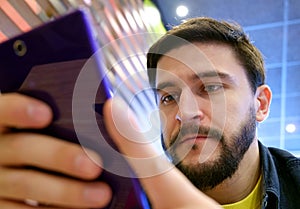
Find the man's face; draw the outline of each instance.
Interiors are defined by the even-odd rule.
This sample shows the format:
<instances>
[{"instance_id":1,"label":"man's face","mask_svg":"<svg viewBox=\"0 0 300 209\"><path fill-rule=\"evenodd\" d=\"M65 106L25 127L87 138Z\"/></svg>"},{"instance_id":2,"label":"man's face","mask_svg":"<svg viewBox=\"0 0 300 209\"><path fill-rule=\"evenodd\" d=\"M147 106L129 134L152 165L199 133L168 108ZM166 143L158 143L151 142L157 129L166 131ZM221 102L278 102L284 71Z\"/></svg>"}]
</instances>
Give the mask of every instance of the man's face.
<instances>
[{"instance_id":1,"label":"man's face","mask_svg":"<svg viewBox=\"0 0 300 209\"><path fill-rule=\"evenodd\" d=\"M159 105L163 127L164 143L177 167L200 189L204 191L211 189L233 175L247 150L255 137L256 120L254 103L255 99L246 76L245 71L232 50L229 46L221 44L206 44L196 43L194 47L186 45L171 51L167 55L162 57L158 63L157 80L157 86L159 101Z\"/></svg>"}]
</instances>

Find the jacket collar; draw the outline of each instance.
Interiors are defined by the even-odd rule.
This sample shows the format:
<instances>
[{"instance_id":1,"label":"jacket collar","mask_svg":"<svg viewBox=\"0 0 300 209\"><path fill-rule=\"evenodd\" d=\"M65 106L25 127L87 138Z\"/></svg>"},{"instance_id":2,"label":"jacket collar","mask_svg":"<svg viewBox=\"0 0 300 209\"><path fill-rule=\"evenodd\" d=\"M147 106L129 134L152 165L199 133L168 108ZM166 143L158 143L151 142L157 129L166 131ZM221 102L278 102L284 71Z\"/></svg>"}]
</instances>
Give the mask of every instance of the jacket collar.
<instances>
[{"instance_id":1,"label":"jacket collar","mask_svg":"<svg viewBox=\"0 0 300 209\"><path fill-rule=\"evenodd\" d=\"M279 179L276 171L276 167L272 158L271 154L268 149L268 148L264 146L261 142L259 142L259 146L261 163L263 175L264 197L264 203L265 207L268 203L276 204L274 205L277 209L278 207L280 196L280 192Z\"/></svg>"}]
</instances>

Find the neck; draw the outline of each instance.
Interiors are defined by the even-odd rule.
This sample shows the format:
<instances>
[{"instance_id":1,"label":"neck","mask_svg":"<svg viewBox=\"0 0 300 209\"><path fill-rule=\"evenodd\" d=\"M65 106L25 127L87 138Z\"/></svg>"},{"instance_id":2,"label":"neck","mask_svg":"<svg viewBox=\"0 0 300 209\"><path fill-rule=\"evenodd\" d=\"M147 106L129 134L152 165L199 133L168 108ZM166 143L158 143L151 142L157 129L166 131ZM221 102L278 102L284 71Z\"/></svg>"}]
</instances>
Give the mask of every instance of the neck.
<instances>
[{"instance_id":1,"label":"neck","mask_svg":"<svg viewBox=\"0 0 300 209\"><path fill-rule=\"evenodd\" d=\"M227 179L219 185L213 189L205 192L209 196L215 200L220 204L225 204L234 203L243 199L253 190L260 176L261 172L260 165L259 151L258 142L255 138L253 142L250 146L248 150L245 154L240 164L238 169L235 173L231 178Z\"/></svg>"}]
</instances>

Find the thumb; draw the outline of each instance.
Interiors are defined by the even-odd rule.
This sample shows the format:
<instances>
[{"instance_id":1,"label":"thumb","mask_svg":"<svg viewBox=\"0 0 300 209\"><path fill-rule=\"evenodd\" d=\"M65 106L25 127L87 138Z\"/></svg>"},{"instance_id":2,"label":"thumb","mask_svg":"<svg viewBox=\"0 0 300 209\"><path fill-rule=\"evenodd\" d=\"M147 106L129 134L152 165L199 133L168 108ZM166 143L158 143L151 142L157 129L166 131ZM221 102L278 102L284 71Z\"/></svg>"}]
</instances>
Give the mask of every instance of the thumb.
<instances>
[{"instance_id":1,"label":"thumb","mask_svg":"<svg viewBox=\"0 0 300 209\"><path fill-rule=\"evenodd\" d=\"M107 101L104 107L104 119L107 130L113 140L125 157L138 176L143 187L146 192L153 207L157 209L168 208L203 208L207 209L212 208L222 208L211 199L195 188L185 176L171 164L163 152L159 152L154 145L154 141L144 136L146 135L142 132L136 117L124 101L116 97Z\"/></svg>"}]
</instances>

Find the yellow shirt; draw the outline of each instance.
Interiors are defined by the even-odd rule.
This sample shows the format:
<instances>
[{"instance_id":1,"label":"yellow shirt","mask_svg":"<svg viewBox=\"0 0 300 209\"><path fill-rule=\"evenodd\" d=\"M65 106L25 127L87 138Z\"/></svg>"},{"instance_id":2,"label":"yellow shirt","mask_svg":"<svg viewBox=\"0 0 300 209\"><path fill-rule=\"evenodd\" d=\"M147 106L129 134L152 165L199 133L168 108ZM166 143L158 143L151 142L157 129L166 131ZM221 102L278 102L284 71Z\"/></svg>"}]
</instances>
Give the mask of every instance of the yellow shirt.
<instances>
[{"instance_id":1,"label":"yellow shirt","mask_svg":"<svg viewBox=\"0 0 300 209\"><path fill-rule=\"evenodd\" d=\"M249 195L242 200L238 202L231 204L222 205L223 208L226 209L259 209L261 208L262 200L262 175L261 175L255 187Z\"/></svg>"}]
</instances>

